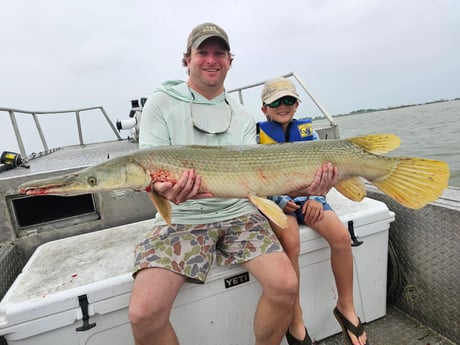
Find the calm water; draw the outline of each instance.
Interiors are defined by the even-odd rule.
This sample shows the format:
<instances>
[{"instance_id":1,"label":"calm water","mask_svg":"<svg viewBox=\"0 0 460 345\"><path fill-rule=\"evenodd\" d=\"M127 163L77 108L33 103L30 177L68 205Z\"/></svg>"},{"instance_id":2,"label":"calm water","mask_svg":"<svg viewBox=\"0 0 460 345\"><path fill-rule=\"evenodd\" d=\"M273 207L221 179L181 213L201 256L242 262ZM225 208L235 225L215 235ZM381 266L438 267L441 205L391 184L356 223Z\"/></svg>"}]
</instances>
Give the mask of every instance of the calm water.
<instances>
[{"instance_id":1,"label":"calm water","mask_svg":"<svg viewBox=\"0 0 460 345\"><path fill-rule=\"evenodd\" d=\"M334 118L339 125L340 134L341 138L374 133L392 133L398 135L401 139L401 147L394 151L389 155L415 156L446 161L449 165L451 172L449 183L450 186L460 187L460 100L389 110L346 116L341 116ZM4 150L19 152L9 120L8 115L0 113L0 125L0 152ZM53 130L50 136L54 141L47 142L50 147L58 147L77 143L76 134L72 137L71 133L75 132L75 125L71 128L64 127L67 124L60 124L59 130ZM36 129L26 127L22 128L22 117L18 115L18 123L27 136L23 136L28 153L42 151ZM101 132L100 128L105 128L106 126L93 125L92 128L98 128L97 133ZM319 126L327 120L319 120L314 123ZM52 125L56 126L56 117L52 115ZM42 128L48 134L46 123L42 123ZM85 135L85 140L92 142L98 140L88 139ZM260 109L255 109L254 114L260 113ZM66 121L72 126L75 121ZM35 145L28 143L32 141ZM69 144L66 140L70 140Z\"/></svg>"},{"instance_id":2,"label":"calm water","mask_svg":"<svg viewBox=\"0 0 460 345\"><path fill-rule=\"evenodd\" d=\"M398 135L401 139L401 146L391 154L403 156L415 156L446 161L449 165L451 173L449 185L460 187L460 101L449 101L440 103L430 104L398 109L367 113L349 116L336 117L335 119L339 126L341 138L374 133L392 133ZM323 120L315 122L319 125Z\"/></svg>"}]
</instances>

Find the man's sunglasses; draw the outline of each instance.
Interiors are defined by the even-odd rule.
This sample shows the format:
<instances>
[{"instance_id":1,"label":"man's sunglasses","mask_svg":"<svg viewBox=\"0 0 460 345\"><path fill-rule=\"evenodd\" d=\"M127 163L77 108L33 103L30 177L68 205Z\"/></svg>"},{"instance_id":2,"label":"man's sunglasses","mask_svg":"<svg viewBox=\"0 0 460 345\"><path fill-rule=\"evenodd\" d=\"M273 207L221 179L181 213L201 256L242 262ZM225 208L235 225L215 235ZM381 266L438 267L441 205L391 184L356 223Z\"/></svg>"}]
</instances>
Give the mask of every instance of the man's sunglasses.
<instances>
[{"instance_id":1,"label":"man's sunglasses","mask_svg":"<svg viewBox=\"0 0 460 345\"><path fill-rule=\"evenodd\" d=\"M268 104L266 103L263 104L271 108L275 108L280 106L281 104L282 103L289 106L294 105L297 101L296 97L287 96L280 98Z\"/></svg>"}]
</instances>

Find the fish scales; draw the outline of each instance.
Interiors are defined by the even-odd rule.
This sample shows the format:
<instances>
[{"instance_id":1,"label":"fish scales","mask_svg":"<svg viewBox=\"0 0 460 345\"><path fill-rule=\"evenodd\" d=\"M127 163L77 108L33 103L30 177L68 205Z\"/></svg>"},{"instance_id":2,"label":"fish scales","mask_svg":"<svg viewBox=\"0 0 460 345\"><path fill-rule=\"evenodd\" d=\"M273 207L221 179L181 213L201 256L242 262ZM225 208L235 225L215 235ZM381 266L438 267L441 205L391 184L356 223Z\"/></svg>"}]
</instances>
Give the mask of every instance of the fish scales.
<instances>
[{"instance_id":1,"label":"fish scales","mask_svg":"<svg viewBox=\"0 0 460 345\"><path fill-rule=\"evenodd\" d=\"M281 227L285 227L287 223L286 217L279 207L265 197L269 195L284 194L306 187L313 181L316 171L325 163L329 162L338 168L339 177L335 187L339 192L354 201L361 201L367 193L361 177L366 179L395 200L408 208L420 208L437 199L448 185L449 169L445 162L414 157L389 157L381 155L398 147L400 142L397 136L390 134L376 134L339 140L327 140L266 145L228 146L173 146L155 147L138 151L129 155L118 157L75 173L41 180L26 182L19 187L19 193L30 195L73 195L123 189L130 189L138 191L147 191L156 208L169 224L171 217L171 209L168 202L151 188L152 183L168 181L175 183L182 175L185 169L194 169L196 173L202 177L201 192L211 192L213 197L231 198L229 197L247 198L269 218Z\"/></svg>"},{"instance_id":2,"label":"fish scales","mask_svg":"<svg viewBox=\"0 0 460 345\"><path fill-rule=\"evenodd\" d=\"M284 194L310 184L316 171L325 161L329 161L338 166L341 177L354 176L364 169L381 171L376 164L377 160L364 153L363 149L358 146L343 140L331 141L304 143L294 143L294 148L290 145L267 145L210 147L206 146L160 147L135 154L138 160L151 171L157 169L169 171L175 181L180 177L184 169L193 169L203 177L203 191L211 191L215 197L241 197L250 192L255 192L259 195ZM389 165L394 164L390 159Z\"/></svg>"}]
</instances>

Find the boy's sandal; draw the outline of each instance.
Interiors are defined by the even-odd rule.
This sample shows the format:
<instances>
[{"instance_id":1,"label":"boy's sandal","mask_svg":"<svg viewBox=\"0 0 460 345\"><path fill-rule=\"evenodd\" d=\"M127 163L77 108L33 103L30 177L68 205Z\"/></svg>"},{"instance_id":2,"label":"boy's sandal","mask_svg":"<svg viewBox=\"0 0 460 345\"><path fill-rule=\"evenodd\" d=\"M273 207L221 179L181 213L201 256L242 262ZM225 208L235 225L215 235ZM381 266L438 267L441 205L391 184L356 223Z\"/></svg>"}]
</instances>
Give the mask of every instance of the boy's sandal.
<instances>
[{"instance_id":1,"label":"boy's sandal","mask_svg":"<svg viewBox=\"0 0 460 345\"><path fill-rule=\"evenodd\" d=\"M353 344L349 335L348 332L349 331L358 338L358 337L362 335L364 331L364 328L358 316L358 324L359 325L355 326L339 311L337 307L333 310L333 312L336 318L342 329L342 332L344 340L347 345L353 345ZM369 343L367 340L365 345L369 345Z\"/></svg>"},{"instance_id":2,"label":"boy's sandal","mask_svg":"<svg viewBox=\"0 0 460 345\"><path fill-rule=\"evenodd\" d=\"M313 344L311 339L309 335L308 334L306 327L305 330L306 333L305 337L302 341L294 337L289 331L289 328L286 333L286 338L289 345L311 345Z\"/></svg>"}]
</instances>

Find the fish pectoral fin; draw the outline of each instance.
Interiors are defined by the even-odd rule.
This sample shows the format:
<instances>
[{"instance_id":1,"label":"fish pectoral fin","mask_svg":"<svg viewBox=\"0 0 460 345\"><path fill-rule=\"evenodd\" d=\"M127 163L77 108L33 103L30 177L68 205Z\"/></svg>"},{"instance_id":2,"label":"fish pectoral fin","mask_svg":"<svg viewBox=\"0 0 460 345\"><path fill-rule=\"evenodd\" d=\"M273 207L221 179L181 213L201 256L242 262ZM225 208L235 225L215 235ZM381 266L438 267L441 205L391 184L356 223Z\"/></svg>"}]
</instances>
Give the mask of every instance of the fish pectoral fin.
<instances>
[{"instance_id":1,"label":"fish pectoral fin","mask_svg":"<svg viewBox=\"0 0 460 345\"><path fill-rule=\"evenodd\" d=\"M346 197L353 201L359 201L363 200L366 195L366 190L364 182L360 177L356 176L355 177L351 177L340 181L334 186L338 191Z\"/></svg>"},{"instance_id":2,"label":"fish pectoral fin","mask_svg":"<svg viewBox=\"0 0 460 345\"><path fill-rule=\"evenodd\" d=\"M287 216L277 204L271 200L267 199L268 198L259 197L255 195L249 195L248 198L267 218L277 225L282 228L287 228Z\"/></svg>"},{"instance_id":3,"label":"fish pectoral fin","mask_svg":"<svg viewBox=\"0 0 460 345\"><path fill-rule=\"evenodd\" d=\"M160 214L169 226L170 224L171 226L171 206L168 200L156 193L155 193L153 189L148 192L147 193L150 199L154 205L156 209Z\"/></svg>"}]
</instances>

